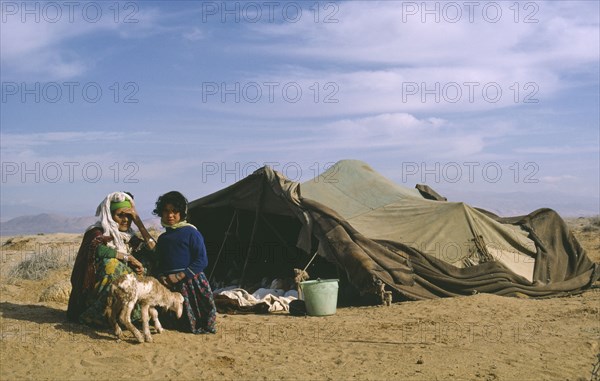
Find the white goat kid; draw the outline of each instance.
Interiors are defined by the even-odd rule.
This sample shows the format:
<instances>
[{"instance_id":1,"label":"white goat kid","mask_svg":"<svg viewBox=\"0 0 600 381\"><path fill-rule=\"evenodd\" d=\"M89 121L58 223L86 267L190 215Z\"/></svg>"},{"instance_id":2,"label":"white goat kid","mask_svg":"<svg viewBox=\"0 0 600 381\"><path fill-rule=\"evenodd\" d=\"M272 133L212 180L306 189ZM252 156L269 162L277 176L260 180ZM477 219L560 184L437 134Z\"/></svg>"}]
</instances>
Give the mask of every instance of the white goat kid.
<instances>
[{"instance_id":1,"label":"white goat kid","mask_svg":"<svg viewBox=\"0 0 600 381\"><path fill-rule=\"evenodd\" d=\"M184 298L179 292L172 292L160 283L156 278L143 276L137 277L133 274L126 274L115 279L110 288L107 301L107 305L105 313L108 318L110 327L114 329L115 334L120 340L122 337L122 330L118 323L117 318L131 332L132 332L140 343L152 341L149 325L149 317L151 316L157 333L162 333L163 329L158 318L158 312L154 307L159 306L175 312L178 318L182 316ZM144 336L131 322L131 313L137 301L140 302Z\"/></svg>"}]
</instances>

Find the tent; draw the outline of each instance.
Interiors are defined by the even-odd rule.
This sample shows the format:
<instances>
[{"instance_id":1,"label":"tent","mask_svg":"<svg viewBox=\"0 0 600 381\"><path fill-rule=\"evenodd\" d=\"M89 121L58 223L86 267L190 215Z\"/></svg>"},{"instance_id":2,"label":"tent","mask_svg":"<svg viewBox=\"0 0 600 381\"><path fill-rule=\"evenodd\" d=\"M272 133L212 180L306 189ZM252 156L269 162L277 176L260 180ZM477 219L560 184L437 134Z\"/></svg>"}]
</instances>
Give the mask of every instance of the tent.
<instances>
[{"instance_id":1,"label":"tent","mask_svg":"<svg viewBox=\"0 0 600 381\"><path fill-rule=\"evenodd\" d=\"M210 279L248 285L266 278L291 276L293 268L303 268L310 262L308 272L312 278L339 278L342 304L360 301L377 302L384 291L392 291L395 300L416 300L481 293L492 293L497 295L538 297L576 293L590 287L600 276L599 266L590 260L559 215L550 209L540 209L523 216L504 218L461 202L449 202L427 186L419 185L414 189L405 188L388 180L365 163L353 160L342 160L314 179L301 184L289 180L269 167L263 167L233 185L189 203L189 219L205 236L210 264L206 271Z\"/></svg>"}]
</instances>

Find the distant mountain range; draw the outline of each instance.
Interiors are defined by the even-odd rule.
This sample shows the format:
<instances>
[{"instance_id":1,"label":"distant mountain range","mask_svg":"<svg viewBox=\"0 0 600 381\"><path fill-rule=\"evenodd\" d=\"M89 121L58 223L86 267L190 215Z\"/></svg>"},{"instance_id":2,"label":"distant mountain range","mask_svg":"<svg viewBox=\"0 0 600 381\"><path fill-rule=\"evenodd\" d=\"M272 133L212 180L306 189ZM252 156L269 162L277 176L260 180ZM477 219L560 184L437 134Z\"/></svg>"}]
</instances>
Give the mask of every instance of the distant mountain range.
<instances>
[{"instance_id":1,"label":"distant mountain range","mask_svg":"<svg viewBox=\"0 0 600 381\"><path fill-rule=\"evenodd\" d=\"M0 235L34 234L41 233L83 233L87 227L94 223L98 219L95 217L68 217L55 214L41 213L43 214L16 217L5 222L0 222Z\"/></svg>"},{"instance_id":2,"label":"distant mountain range","mask_svg":"<svg viewBox=\"0 0 600 381\"><path fill-rule=\"evenodd\" d=\"M43 213L41 214L17 217L4 222L0 222L0 236L16 235L37 234L42 233L46 234L59 233L84 233L87 227L95 223L99 219L96 217L69 217L56 214ZM147 228L160 226L159 220L157 218L147 221L143 221Z\"/></svg>"},{"instance_id":3,"label":"distant mountain range","mask_svg":"<svg viewBox=\"0 0 600 381\"><path fill-rule=\"evenodd\" d=\"M463 201L470 205L485 209L504 217L528 214L538 208L547 207L554 209L563 217L594 216L600 214L598 197L574 197L570 195L539 192L534 194L518 192L504 193L474 192L452 189L441 189L441 194L447 197L449 201ZM0 235L4 236L11 235L19 235L45 233L83 233L86 228L97 221L97 217L70 217L53 213L44 212L39 214L16 217L0 223ZM153 227L160 230L160 220L157 216L144 221L145 226L149 228ZM3 215L10 218L9 210L2 208Z\"/></svg>"}]
</instances>

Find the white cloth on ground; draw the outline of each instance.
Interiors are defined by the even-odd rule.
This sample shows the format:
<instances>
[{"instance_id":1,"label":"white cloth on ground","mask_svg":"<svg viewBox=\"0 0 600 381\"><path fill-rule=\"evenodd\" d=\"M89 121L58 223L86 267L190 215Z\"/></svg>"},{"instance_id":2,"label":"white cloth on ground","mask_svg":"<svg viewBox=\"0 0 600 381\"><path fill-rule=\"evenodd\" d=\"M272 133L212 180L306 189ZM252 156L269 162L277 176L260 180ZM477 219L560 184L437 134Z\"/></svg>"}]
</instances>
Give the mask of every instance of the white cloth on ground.
<instances>
[{"instance_id":1,"label":"white cloth on ground","mask_svg":"<svg viewBox=\"0 0 600 381\"><path fill-rule=\"evenodd\" d=\"M245 290L234 286L214 290L213 294L226 296L228 298L237 301L240 306L250 306L261 303L267 303L269 306L269 312L285 311L289 311L289 303L298 298L297 291L294 290L286 291L282 289L271 289L261 288L252 294Z\"/></svg>"}]
</instances>

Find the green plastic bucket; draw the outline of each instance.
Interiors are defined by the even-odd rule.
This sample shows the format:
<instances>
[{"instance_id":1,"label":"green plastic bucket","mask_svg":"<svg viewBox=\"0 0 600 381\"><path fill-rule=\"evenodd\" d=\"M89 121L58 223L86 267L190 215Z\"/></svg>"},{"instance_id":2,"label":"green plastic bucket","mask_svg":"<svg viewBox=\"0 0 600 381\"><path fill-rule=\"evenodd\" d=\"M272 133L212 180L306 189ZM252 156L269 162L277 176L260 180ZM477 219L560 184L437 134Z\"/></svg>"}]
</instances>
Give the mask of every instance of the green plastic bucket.
<instances>
[{"instance_id":1,"label":"green plastic bucket","mask_svg":"<svg viewBox=\"0 0 600 381\"><path fill-rule=\"evenodd\" d=\"M300 285L304 298L307 314L311 316L321 316L332 315L336 313L338 290L338 279L328 279L324 280L319 279L313 280L301 282Z\"/></svg>"}]
</instances>

